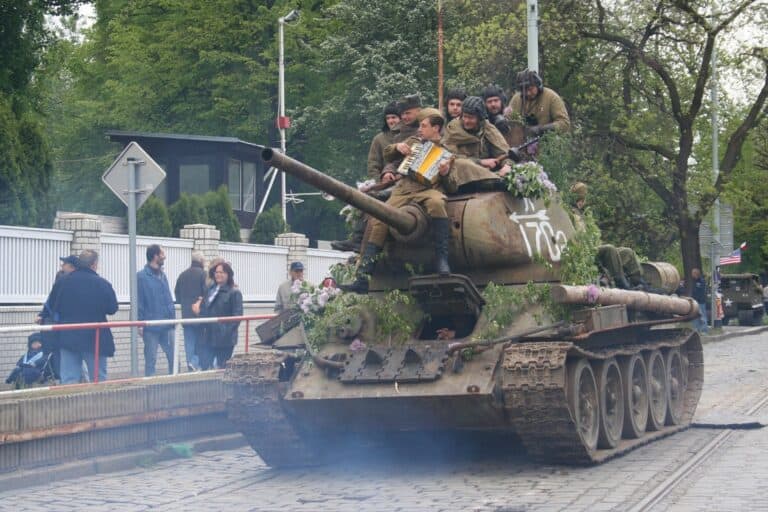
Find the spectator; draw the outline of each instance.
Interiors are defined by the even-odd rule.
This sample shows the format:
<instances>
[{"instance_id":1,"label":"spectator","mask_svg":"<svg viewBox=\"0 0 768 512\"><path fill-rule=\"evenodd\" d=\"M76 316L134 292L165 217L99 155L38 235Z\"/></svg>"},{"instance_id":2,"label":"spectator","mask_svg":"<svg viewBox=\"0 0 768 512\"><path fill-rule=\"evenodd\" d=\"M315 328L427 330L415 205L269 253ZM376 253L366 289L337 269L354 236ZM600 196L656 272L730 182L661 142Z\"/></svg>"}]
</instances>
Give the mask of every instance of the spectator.
<instances>
[{"instance_id":1,"label":"spectator","mask_svg":"<svg viewBox=\"0 0 768 512\"><path fill-rule=\"evenodd\" d=\"M163 320L175 318L175 309L167 278L162 268L165 260L165 253L159 245L153 244L148 247L146 251L147 263L143 269L137 273L138 291L138 320ZM166 355L168 366L168 374L173 374L173 358L174 342L173 337L174 325L150 326L139 329L139 333L144 339L145 376L155 376L156 366L158 344Z\"/></svg>"},{"instance_id":2,"label":"spectator","mask_svg":"<svg viewBox=\"0 0 768 512\"><path fill-rule=\"evenodd\" d=\"M208 290L205 296L192 305L191 309L194 314L205 317L243 316L242 294L233 281L234 272L229 263L223 262L211 268L214 272L214 283ZM213 368L215 358L217 368L223 368L232 355L235 346L238 340L238 333L239 321L231 322L204 324L202 341L198 346L199 361L201 369L206 370Z\"/></svg>"},{"instance_id":3,"label":"spectator","mask_svg":"<svg viewBox=\"0 0 768 512\"><path fill-rule=\"evenodd\" d=\"M694 322L694 326L699 332L706 333L708 332L707 300L706 291L706 283L699 268L695 268L691 270L692 284L692 297L698 304L700 311L700 318Z\"/></svg>"},{"instance_id":4,"label":"spectator","mask_svg":"<svg viewBox=\"0 0 768 512\"><path fill-rule=\"evenodd\" d=\"M52 293L51 310L58 323L66 324L74 323L106 322L106 315L113 315L118 309L116 294L111 284L97 274L98 254L95 250L83 250L79 256L79 267L65 278L59 280ZM115 350L113 337L110 328L100 328L99 333L99 350L98 369L94 368L95 343L93 329L81 329L61 331L57 343L61 352L61 380L63 384L76 383L80 381L82 364L84 360L90 376L98 374L98 381L107 380L107 357L113 357Z\"/></svg>"},{"instance_id":5,"label":"spectator","mask_svg":"<svg viewBox=\"0 0 768 512\"><path fill-rule=\"evenodd\" d=\"M50 362L55 378L60 379L60 353L56 345L56 341L58 337L58 333L53 331L46 331L42 336L43 351L47 354L52 354ZM61 266L55 277L54 286L58 283L61 278L73 272L78 266L79 262L77 256L73 255L60 257L61 262ZM51 299L53 295L54 288L52 287L47 299L36 319L36 323L45 325L56 323L51 307Z\"/></svg>"},{"instance_id":6,"label":"spectator","mask_svg":"<svg viewBox=\"0 0 768 512\"><path fill-rule=\"evenodd\" d=\"M175 285L175 296L177 301L181 306L182 319L195 318L191 308L194 303L206 296L206 273L204 269L204 257L202 253L194 250L190 267L180 274ZM202 325L183 325L185 353L188 371L197 371L200 367L197 347L200 342L203 329Z\"/></svg>"},{"instance_id":7,"label":"spectator","mask_svg":"<svg viewBox=\"0 0 768 512\"><path fill-rule=\"evenodd\" d=\"M337 284L335 279L334 278L329 276L324 279L321 284L321 288L329 288L333 289L337 288Z\"/></svg>"},{"instance_id":8,"label":"spectator","mask_svg":"<svg viewBox=\"0 0 768 512\"><path fill-rule=\"evenodd\" d=\"M5 381L7 384L16 383L16 388L27 386L40 382L43 378L43 374L47 360L42 348L42 338L40 333L33 333L28 338L28 350L18 361L14 369Z\"/></svg>"},{"instance_id":9,"label":"spectator","mask_svg":"<svg viewBox=\"0 0 768 512\"><path fill-rule=\"evenodd\" d=\"M303 263L296 261L290 264L289 274L290 278L279 286L275 302L274 310L279 313L289 308L295 304L296 290L300 287L304 280L303 276L304 268Z\"/></svg>"}]
</instances>

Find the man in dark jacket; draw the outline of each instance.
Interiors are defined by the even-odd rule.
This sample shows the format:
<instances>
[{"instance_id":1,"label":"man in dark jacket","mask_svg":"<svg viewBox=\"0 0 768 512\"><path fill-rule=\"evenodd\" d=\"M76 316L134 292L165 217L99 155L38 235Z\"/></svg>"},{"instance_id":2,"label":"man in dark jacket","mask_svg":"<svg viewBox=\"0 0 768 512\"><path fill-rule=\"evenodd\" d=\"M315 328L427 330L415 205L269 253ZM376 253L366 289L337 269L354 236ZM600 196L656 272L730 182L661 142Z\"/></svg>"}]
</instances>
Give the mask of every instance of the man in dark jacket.
<instances>
[{"instance_id":1,"label":"man in dark jacket","mask_svg":"<svg viewBox=\"0 0 768 512\"><path fill-rule=\"evenodd\" d=\"M200 299L206 296L206 273L204 269L204 257L202 253L194 250L190 267L180 274L175 285L175 294L176 300L181 306L182 318L194 318L196 314L192 312L191 306ZM183 326L185 351L188 370L195 371L200 368L197 347L202 334L202 326L192 324Z\"/></svg>"},{"instance_id":2,"label":"man in dark jacket","mask_svg":"<svg viewBox=\"0 0 768 512\"><path fill-rule=\"evenodd\" d=\"M153 244L148 247L146 253L147 263L143 269L137 273L138 295L138 320L166 320L175 318L175 309L169 286L168 280L162 268L165 260L165 253L159 245ZM174 325L149 326L139 330L144 340L145 376L155 375L155 371L158 345L162 348L166 356L168 364L168 374L173 374Z\"/></svg>"},{"instance_id":3,"label":"man in dark jacket","mask_svg":"<svg viewBox=\"0 0 768 512\"><path fill-rule=\"evenodd\" d=\"M86 323L107 321L106 316L114 314L118 308L116 294L111 284L96 273L98 262L98 252L91 250L84 250L79 256L79 268L57 282L52 292L51 309L58 323ZM96 375L94 366L95 348L94 329L78 329L61 331L57 343L61 350L61 383L67 384L80 382L82 362L86 362L90 376ZM99 336L98 381L107 380L107 357L112 357L116 349L110 328L100 328Z\"/></svg>"}]
</instances>

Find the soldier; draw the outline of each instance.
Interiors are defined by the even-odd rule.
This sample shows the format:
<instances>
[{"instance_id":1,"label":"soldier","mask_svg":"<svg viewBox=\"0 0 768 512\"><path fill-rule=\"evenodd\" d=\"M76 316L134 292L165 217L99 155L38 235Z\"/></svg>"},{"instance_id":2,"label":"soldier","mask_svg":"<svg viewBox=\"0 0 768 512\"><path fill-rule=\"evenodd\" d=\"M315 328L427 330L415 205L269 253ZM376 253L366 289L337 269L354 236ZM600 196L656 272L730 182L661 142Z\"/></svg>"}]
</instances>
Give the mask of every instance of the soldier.
<instances>
[{"instance_id":1,"label":"soldier","mask_svg":"<svg viewBox=\"0 0 768 512\"><path fill-rule=\"evenodd\" d=\"M462 112L462 103L467 96L466 92L460 88L456 88L448 91L446 95L446 105L445 109L446 113L446 122L449 122L461 116Z\"/></svg>"},{"instance_id":2,"label":"soldier","mask_svg":"<svg viewBox=\"0 0 768 512\"><path fill-rule=\"evenodd\" d=\"M384 123L381 132L376 135L372 141L368 154L367 167L367 173L369 178L379 181L381 174L386 163L384 159L384 149L389 145L393 143L395 134L394 129L400 122L400 111L396 102L391 102L384 108ZM364 232L367 222L367 216L362 216L356 221L349 239L336 241L331 242L332 249L342 251L353 251L358 252L363 238Z\"/></svg>"},{"instance_id":3,"label":"soldier","mask_svg":"<svg viewBox=\"0 0 768 512\"><path fill-rule=\"evenodd\" d=\"M526 125L526 136L533 137L540 135L548 131L555 130L559 132L567 132L570 128L570 120L567 110L563 101L557 93L551 89L543 86L543 82L536 71L530 70L525 70L518 73L516 79L517 91L510 102L508 110L504 112L510 119L518 115Z\"/></svg>"},{"instance_id":4,"label":"soldier","mask_svg":"<svg viewBox=\"0 0 768 512\"><path fill-rule=\"evenodd\" d=\"M479 182L480 187L502 190L506 190L506 186L499 178L511 172L512 161L508 158L509 146L500 132L486 118L487 116L483 100L476 96L469 96L463 101L461 118L453 120L448 124L443 142L447 150L455 154L457 158L455 164L455 179L458 187Z\"/></svg>"},{"instance_id":5,"label":"soldier","mask_svg":"<svg viewBox=\"0 0 768 512\"><path fill-rule=\"evenodd\" d=\"M641 289L652 291L643 278L641 265L634 250L627 247L616 247L609 244L603 244L598 247L596 262L602 273L612 280L616 287L622 289ZM588 188L584 182L576 182L570 189L573 199L572 220L577 231L582 231L586 228L583 217L586 206L586 199Z\"/></svg>"},{"instance_id":6,"label":"soldier","mask_svg":"<svg viewBox=\"0 0 768 512\"><path fill-rule=\"evenodd\" d=\"M440 179L433 185L427 185L408 177L399 180L393 189L392 194L387 202L390 206L401 207L407 204L419 204L431 219L430 223L434 239L437 272L441 275L448 275L450 271L448 261L449 221L445 205L445 192L456 191L456 186L451 177L451 161L445 161L440 164L439 171ZM388 226L376 218L369 221L370 233L362 256L356 279L351 285L341 288L359 293L368 293L368 276L373 270L376 258L381 252L388 234ZM413 137L389 147L387 151L391 158L405 157L410 154L412 145L421 140L429 141L439 145L445 120L439 110L432 108L420 110L417 120L419 122L418 137ZM385 171L382 180L395 181L395 176L386 176L390 172Z\"/></svg>"},{"instance_id":7,"label":"soldier","mask_svg":"<svg viewBox=\"0 0 768 512\"><path fill-rule=\"evenodd\" d=\"M498 129L500 133L506 137L510 130L510 126L508 120L504 117L503 112L508 99L502 88L494 84L485 87L482 92L482 96L488 116L489 121Z\"/></svg>"}]
</instances>

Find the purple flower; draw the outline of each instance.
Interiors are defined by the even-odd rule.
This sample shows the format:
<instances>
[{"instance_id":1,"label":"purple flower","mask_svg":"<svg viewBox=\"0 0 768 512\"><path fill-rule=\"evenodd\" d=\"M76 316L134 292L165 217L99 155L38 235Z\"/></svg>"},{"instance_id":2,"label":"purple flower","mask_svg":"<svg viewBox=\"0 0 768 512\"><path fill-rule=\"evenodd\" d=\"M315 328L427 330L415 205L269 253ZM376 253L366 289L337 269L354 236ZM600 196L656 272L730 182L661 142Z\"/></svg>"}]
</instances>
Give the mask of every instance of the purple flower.
<instances>
[{"instance_id":1,"label":"purple flower","mask_svg":"<svg viewBox=\"0 0 768 512\"><path fill-rule=\"evenodd\" d=\"M325 288L321 293L317 295L317 303L320 307L324 307L327 302L329 298L329 295Z\"/></svg>"},{"instance_id":2,"label":"purple flower","mask_svg":"<svg viewBox=\"0 0 768 512\"><path fill-rule=\"evenodd\" d=\"M350 345L350 349L355 352L364 350L366 348L366 344L362 342L359 338L355 338L351 343Z\"/></svg>"},{"instance_id":3,"label":"purple flower","mask_svg":"<svg viewBox=\"0 0 768 512\"><path fill-rule=\"evenodd\" d=\"M291 288L292 293L299 293L301 289L302 280L297 279L293 281Z\"/></svg>"},{"instance_id":4,"label":"purple flower","mask_svg":"<svg viewBox=\"0 0 768 512\"><path fill-rule=\"evenodd\" d=\"M596 286L594 284L590 284L587 288L586 295L588 302L592 304L596 303L599 297L600 293L600 289Z\"/></svg>"},{"instance_id":5,"label":"purple flower","mask_svg":"<svg viewBox=\"0 0 768 512\"><path fill-rule=\"evenodd\" d=\"M549 180L548 179L544 179L542 183L544 187L550 191L555 192L557 189L555 184Z\"/></svg>"}]
</instances>

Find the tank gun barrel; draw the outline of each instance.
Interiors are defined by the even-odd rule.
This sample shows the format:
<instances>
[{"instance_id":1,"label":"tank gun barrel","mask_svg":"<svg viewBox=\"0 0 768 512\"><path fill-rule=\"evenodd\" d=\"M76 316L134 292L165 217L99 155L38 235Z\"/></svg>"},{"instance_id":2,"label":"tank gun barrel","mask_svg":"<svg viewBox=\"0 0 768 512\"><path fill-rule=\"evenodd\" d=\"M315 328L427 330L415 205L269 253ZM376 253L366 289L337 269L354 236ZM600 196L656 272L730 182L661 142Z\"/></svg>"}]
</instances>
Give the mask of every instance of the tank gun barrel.
<instances>
[{"instance_id":1,"label":"tank gun barrel","mask_svg":"<svg viewBox=\"0 0 768 512\"><path fill-rule=\"evenodd\" d=\"M622 304L637 310L686 316L698 314L698 304L691 297L677 297L654 294L644 292L607 288L599 288L598 296L592 301L588 300L589 286L552 285L551 296L556 303L565 304L574 304L593 305L597 303L605 306Z\"/></svg>"},{"instance_id":2,"label":"tank gun barrel","mask_svg":"<svg viewBox=\"0 0 768 512\"><path fill-rule=\"evenodd\" d=\"M345 203L356 207L392 227L402 234L407 235L417 229L418 221L414 216L407 212L390 206L311 167L274 150L266 147L262 152L262 158L264 162L293 176L331 195Z\"/></svg>"}]
</instances>

